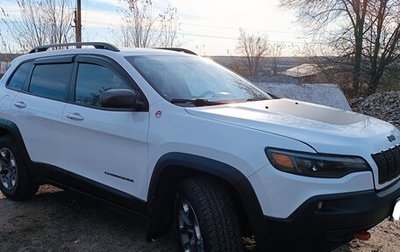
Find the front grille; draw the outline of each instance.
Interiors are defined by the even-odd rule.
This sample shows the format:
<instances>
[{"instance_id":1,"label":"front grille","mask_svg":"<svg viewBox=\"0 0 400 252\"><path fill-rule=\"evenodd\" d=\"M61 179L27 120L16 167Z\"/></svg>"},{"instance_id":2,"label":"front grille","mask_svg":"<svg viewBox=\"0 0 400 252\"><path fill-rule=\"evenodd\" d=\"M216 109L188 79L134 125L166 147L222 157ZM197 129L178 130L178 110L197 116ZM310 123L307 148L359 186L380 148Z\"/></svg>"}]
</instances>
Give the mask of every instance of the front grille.
<instances>
[{"instance_id":1,"label":"front grille","mask_svg":"<svg viewBox=\"0 0 400 252\"><path fill-rule=\"evenodd\" d=\"M390 149L380 152L381 153L372 154L372 158L373 158L378 168L379 176L379 183L382 184L386 182L390 181L400 175L400 145L399 145Z\"/></svg>"}]
</instances>

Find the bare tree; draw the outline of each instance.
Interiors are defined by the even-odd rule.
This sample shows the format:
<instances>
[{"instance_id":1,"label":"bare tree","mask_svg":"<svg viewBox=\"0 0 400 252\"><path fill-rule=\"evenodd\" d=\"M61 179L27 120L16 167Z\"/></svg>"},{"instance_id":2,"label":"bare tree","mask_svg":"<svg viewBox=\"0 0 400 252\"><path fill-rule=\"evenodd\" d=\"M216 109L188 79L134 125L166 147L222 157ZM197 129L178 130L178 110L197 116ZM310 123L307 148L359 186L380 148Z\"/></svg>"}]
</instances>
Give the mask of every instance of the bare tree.
<instances>
[{"instance_id":1,"label":"bare tree","mask_svg":"<svg viewBox=\"0 0 400 252\"><path fill-rule=\"evenodd\" d=\"M13 50L9 42L7 42L1 30L0 31L0 61L7 62L9 62L13 59L6 57L13 53Z\"/></svg>"},{"instance_id":2,"label":"bare tree","mask_svg":"<svg viewBox=\"0 0 400 252\"><path fill-rule=\"evenodd\" d=\"M399 58L400 52L399 48L400 30L399 15L400 1L396 0L328 0L324 1L314 0L281 0L282 5L287 8L298 10L298 19L306 26L310 29L311 34L319 40L326 43L326 48L330 50L331 54L341 56L334 59L348 66L347 69L352 72L352 86L354 95L360 93L364 83L367 87L367 95L375 92L381 79L389 67Z\"/></svg>"},{"instance_id":3,"label":"bare tree","mask_svg":"<svg viewBox=\"0 0 400 252\"><path fill-rule=\"evenodd\" d=\"M6 43L3 36L1 29L0 31L0 53L4 52L6 47L7 47Z\"/></svg>"},{"instance_id":4,"label":"bare tree","mask_svg":"<svg viewBox=\"0 0 400 252\"><path fill-rule=\"evenodd\" d=\"M72 4L71 0L45 0L44 3L43 10L47 15L48 28L49 36L49 43L58 43L67 42L73 40L74 36L73 30L71 25L73 21L74 15Z\"/></svg>"},{"instance_id":5,"label":"bare tree","mask_svg":"<svg viewBox=\"0 0 400 252\"><path fill-rule=\"evenodd\" d=\"M177 9L171 6L170 6L163 12L159 14L154 14L153 9L153 4L151 0L119 0L125 6L119 10L123 19L122 31L123 45L127 47L153 47L157 46L172 47L177 43L177 32L179 28L179 25L177 13Z\"/></svg>"},{"instance_id":6,"label":"bare tree","mask_svg":"<svg viewBox=\"0 0 400 252\"><path fill-rule=\"evenodd\" d=\"M56 43L61 43L70 41L73 37L73 33L71 28L71 24L73 19L73 13L71 0L21 0L17 2L20 12L20 18L11 17L5 10L2 10L3 17L2 19L3 23L8 27L8 32L18 45L22 51L26 51L36 46L45 44Z\"/></svg>"},{"instance_id":7,"label":"bare tree","mask_svg":"<svg viewBox=\"0 0 400 252\"><path fill-rule=\"evenodd\" d=\"M363 48L363 56L368 59L368 63L365 70L369 73L368 88L368 93L374 93L379 85L381 79L392 64L396 62L400 57L400 1L381 0L374 2L366 16L366 22L368 29L365 30L365 48Z\"/></svg>"},{"instance_id":8,"label":"bare tree","mask_svg":"<svg viewBox=\"0 0 400 252\"><path fill-rule=\"evenodd\" d=\"M286 46L285 44L278 43L274 43L269 46L269 55L271 58L271 62L273 74L275 77L278 73L278 67L279 59L282 55L282 53Z\"/></svg>"},{"instance_id":9,"label":"bare tree","mask_svg":"<svg viewBox=\"0 0 400 252\"><path fill-rule=\"evenodd\" d=\"M122 3L126 5L126 9L121 9L123 22L122 28L123 40L124 46L129 47L146 47L153 46L158 40L160 36L159 33L153 32L156 26L157 20L157 16L153 16L152 4L152 0L121 0Z\"/></svg>"},{"instance_id":10,"label":"bare tree","mask_svg":"<svg viewBox=\"0 0 400 252\"><path fill-rule=\"evenodd\" d=\"M268 45L268 39L266 35L260 35L250 34L246 33L243 29L240 29L240 33L237 44L236 48L238 55L243 55L245 59L244 63L250 76L256 76L260 70L261 64L261 60L267 55L269 46Z\"/></svg>"},{"instance_id":11,"label":"bare tree","mask_svg":"<svg viewBox=\"0 0 400 252\"><path fill-rule=\"evenodd\" d=\"M12 60L11 56L10 58L11 53L11 49L9 45L7 44L1 31L0 29L0 78L1 78Z\"/></svg>"},{"instance_id":12,"label":"bare tree","mask_svg":"<svg viewBox=\"0 0 400 252\"><path fill-rule=\"evenodd\" d=\"M161 34L160 41L159 45L162 47L174 47L179 46L178 37L178 32L180 24L179 22L179 18L177 14L177 8L170 5L169 5L165 11L159 15L160 19L160 26Z\"/></svg>"}]
</instances>

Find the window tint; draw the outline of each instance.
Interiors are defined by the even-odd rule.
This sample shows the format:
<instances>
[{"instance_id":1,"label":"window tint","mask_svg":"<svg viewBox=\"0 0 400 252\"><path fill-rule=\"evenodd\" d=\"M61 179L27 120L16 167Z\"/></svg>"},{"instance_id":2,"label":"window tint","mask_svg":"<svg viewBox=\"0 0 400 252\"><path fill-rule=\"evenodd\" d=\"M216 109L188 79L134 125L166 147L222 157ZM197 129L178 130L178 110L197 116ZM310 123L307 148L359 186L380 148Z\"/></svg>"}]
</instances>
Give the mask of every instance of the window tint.
<instances>
[{"instance_id":1,"label":"window tint","mask_svg":"<svg viewBox=\"0 0 400 252\"><path fill-rule=\"evenodd\" d=\"M100 95L105 91L111 89L132 89L129 85L125 80L121 78L119 74L111 69L99 65L82 63L78 67L78 71L76 84L75 97L75 102L91 106L96 106L100 107Z\"/></svg>"},{"instance_id":2,"label":"window tint","mask_svg":"<svg viewBox=\"0 0 400 252\"><path fill-rule=\"evenodd\" d=\"M22 90L23 87L27 77L30 72L33 63L31 62L26 62L19 66L9 81L7 85L10 88L18 90Z\"/></svg>"},{"instance_id":3,"label":"window tint","mask_svg":"<svg viewBox=\"0 0 400 252\"><path fill-rule=\"evenodd\" d=\"M58 100L65 100L65 92L66 88L69 83L72 69L72 64L44 64L42 65L36 65L33 72L30 84L29 90L32 94L36 94L45 97Z\"/></svg>"}]
</instances>

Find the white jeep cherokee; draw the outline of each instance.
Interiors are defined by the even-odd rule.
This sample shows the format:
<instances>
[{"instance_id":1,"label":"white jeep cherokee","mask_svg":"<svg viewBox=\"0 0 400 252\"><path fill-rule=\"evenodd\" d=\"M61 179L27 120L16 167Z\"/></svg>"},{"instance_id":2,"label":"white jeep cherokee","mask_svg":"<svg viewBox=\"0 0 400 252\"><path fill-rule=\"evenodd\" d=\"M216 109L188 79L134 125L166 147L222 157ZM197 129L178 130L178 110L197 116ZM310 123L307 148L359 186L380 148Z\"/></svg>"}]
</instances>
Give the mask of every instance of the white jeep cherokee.
<instances>
[{"instance_id":1,"label":"white jeep cherokee","mask_svg":"<svg viewBox=\"0 0 400 252\"><path fill-rule=\"evenodd\" d=\"M183 49L134 49L123 51L106 43L79 43L37 47L28 54L16 58L0 82L0 190L11 200L24 200L34 195L40 184L48 183L64 188L76 190L141 214L149 221L147 239L154 239L167 232L173 222L184 251L239 251L243 249L242 237L254 235L258 251L282 251L291 249L330 250L352 239L354 235L369 229L391 215L398 218L400 191L400 131L388 123L360 114L288 99L274 99L245 80L211 61ZM76 49L50 50L68 46ZM90 45L96 49L85 48Z\"/></svg>"}]
</instances>

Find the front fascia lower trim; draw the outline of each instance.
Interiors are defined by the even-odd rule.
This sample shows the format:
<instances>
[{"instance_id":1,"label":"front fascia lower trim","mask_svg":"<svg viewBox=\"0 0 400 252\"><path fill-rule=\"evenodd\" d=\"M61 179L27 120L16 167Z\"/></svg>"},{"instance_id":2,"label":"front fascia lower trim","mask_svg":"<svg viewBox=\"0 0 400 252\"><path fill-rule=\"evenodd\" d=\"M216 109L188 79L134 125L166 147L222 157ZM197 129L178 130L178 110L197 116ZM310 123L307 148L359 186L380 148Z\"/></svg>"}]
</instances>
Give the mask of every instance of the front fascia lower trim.
<instances>
[{"instance_id":1,"label":"front fascia lower trim","mask_svg":"<svg viewBox=\"0 0 400 252\"><path fill-rule=\"evenodd\" d=\"M400 196L400 182L396 185L379 192L375 190L368 190L356 192L321 195L310 198L306 201L291 215L287 218L277 218L265 216L264 222L264 226L270 228L274 231L272 237L280 247L278 251L286 251L301 250L305 244L307 250L312 251L321 251L321 249L314 250L310 248L310 245L315 245L324 240L333 242L330 246L329 251L339 245L351 240L357 232L370 229L392 214L393 208L396 201ZM294 241L292 245L284 242L288 240ZM325 244L324 248L328 249L329 244Z\"/></svg>"}]
</instances>

